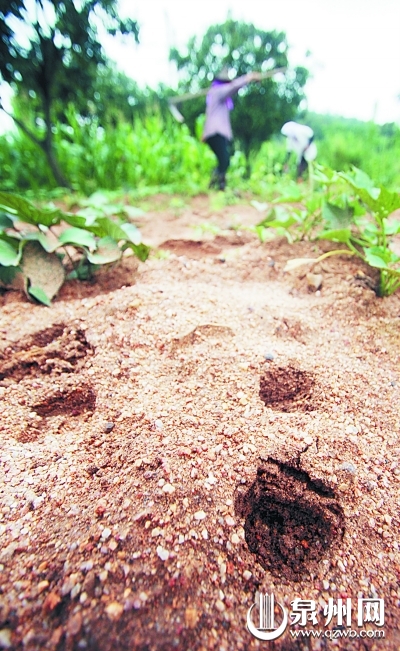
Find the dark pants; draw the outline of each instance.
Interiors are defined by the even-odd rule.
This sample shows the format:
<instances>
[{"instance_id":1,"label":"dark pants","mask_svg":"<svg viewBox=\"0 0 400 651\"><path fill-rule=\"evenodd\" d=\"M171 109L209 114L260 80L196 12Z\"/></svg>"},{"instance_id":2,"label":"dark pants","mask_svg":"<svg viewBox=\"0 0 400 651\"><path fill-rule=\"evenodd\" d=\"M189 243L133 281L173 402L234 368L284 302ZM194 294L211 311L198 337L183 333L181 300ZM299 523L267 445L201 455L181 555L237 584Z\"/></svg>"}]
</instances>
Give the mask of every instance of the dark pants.
<instances>
[{"instance_id":1,"label":"dark pants","mask_svg":"<svg viewBox=\"0 0 400 651\"><path fill-rule=\"evenodd\" d=\"M300 178L308 168L308 164L305 158L304 159L304 155L303 154L299 163L298 162L297 171L297 177Z\"/></svg>"},{"instance_id":2,"label":"dark pants","mask_svg":"<svg viewBox=\"0 0 400 651\"><path fill-rule=\"evenodd\" d=\"M231 142L225 137L220 134L216 134L204 140L208 145L216 156L218 163L217 169L215 170L211 181L210 186L214 185L219 187L219 189L224 189L226 184L225 179L226 172L229 166L230 160L230 156Z\"/></svg>"},{"instance_id":3,"label":"dark pants","mask_svg":"<svg viewBox=\"0 0 400 651\"><path fill-rule=\"evenodd\" d=\"M298 178L300 178L308 168L308 163L304 157L304 154L309 146L313 141L314 140L314 136L312 136L309 140L308 144L304 151L303 152L302 156L297 168L297 174Z\"/></svg>"}]
</instances>

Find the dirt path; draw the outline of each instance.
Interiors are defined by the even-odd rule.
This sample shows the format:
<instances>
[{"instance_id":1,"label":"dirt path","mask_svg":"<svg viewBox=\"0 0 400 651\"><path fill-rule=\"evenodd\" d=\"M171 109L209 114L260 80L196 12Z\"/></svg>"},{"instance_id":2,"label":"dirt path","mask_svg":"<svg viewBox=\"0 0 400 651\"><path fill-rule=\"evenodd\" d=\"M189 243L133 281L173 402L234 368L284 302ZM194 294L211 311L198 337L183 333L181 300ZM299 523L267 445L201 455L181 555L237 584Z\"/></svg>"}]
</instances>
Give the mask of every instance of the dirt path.
<instances>
[{"instance_id":1,"label":"dirt path","mask_svg":"<svg viewBox=\"0 0 400 651\"><path fill-rule=\"evenodd\" d=\"M282 273L287 258L317 256L318 247L304 242L290 247L281 239L262 246L252 234L236 226L256 223L260 216L248 204L211 211L208 197L199 197L189 206L148 213L141 224L144 239L160 251L137 269L133 258L95 284L70 283L50 308L34 306L15 293L4 295L0 325L1 474L0 503L0 647L21 650L177 651L275 649L399 650L399 614L399 383L400 303L397 295L384 300L374 297L367 269L348 259L328 259L315 271L322 288L309 287L306 275ZM285 609L294 616L300 598L310 607L306 627L289 625L278 642L259 642L246 628L247 613L258 593L275 595L277 627ZM384 638L293 638L303 628L314 631L386 633ZM333 606L347 606L341 629ZM384 600L385 622L379 622L379 598ZM363 623L356 620L360 605ZM252 622L258 627L257 607Z\"/></svg>"}]
</instances>

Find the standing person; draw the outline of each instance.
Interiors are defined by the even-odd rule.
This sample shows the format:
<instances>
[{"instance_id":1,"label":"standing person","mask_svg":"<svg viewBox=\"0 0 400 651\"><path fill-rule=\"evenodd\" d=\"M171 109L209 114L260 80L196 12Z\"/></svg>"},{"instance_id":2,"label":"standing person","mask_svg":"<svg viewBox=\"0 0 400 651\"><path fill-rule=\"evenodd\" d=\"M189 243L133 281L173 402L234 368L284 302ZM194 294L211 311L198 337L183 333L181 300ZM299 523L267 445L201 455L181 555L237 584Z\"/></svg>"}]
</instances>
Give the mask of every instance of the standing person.
<instances>
[{"instance_id":1,"label":"standing person","mask_svg":"<svg viewBox=\"0 0 400 651\"><path fill-rule=\"evenodd\" d=\"M284 166L287 170L287 163L290 157L291 152L295 152L297 159L297 179L300 179L304 172L308 168L308 163L315 159L317 154L317 149L315 143L313 142L314 136L313 130L309 127L290 120L282 126L281 132L287 139L287 153Z\"/></svg>"},{"instance_id":2,"label":"standing person","mask_svg":"<svg viewBox=\"0 0 400 651\"><path fill-rule=\"evenodd\" d=\"M232 81L229 78L227 69L223 69L215 78L207 94L206 101L206 117L203 135L203 141L207 143L214 153L218 161L218 165L214 172L210 183L210 187L216 187L223 191L226 186L226 174L230 161L230 148L233 135L230 120L230 112L233 108L233 103L232 96L242 87L253 81L260 81L262 78L261 73L256 72L252 72L237 78Z\"/></svg>"}]
</instances>

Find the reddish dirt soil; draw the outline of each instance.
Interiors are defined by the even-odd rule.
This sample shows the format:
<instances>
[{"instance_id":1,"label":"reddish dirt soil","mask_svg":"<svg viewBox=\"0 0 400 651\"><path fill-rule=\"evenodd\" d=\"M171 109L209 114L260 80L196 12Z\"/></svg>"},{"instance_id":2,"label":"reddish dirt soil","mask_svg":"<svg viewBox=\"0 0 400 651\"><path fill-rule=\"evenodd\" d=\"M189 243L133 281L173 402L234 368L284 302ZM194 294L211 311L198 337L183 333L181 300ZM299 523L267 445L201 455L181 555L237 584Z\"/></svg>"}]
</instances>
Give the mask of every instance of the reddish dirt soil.
<instances>
[{"instance_id":1,"label":"reddish dirt soil","mask_svg":"<svg viewBox=\"0 0 400 651\"><path fill-rule=\"evenodd\" d=\"M34 305L16 291L3 294L0 327L1 474L0 497L0 649L70 651L242 651L262 648L282 651L340 649L352 651L397 651L400 647L399 531L400 445L399 386L400 296L379 299L371 288L377 280L368 268L348 258L329 258L313 270L322 284L316 292L305 267L285 274L286 260L298 257L315 257L329 245L301 242L290 246L281 238L262 245L245 227L259 222L260 214L245 202L214 211L205 195L173 211L166 196L154 198L140 224L144 241L155 247L151 257L144 265L131 257L90 283L67 282L50 308ZM277 642L260 642L246 628L247 613L260 594L274 593L278 626L283 607L294 616L295 599L307 600L315 609L304 626L291 624ZM363 613L363 623L357 624L359 600L384 600L384 625ZM334 614L327 625L330 605L351 605L351 628L358 637L335 639L347 629ZM305 629L330 633L331 637L294 638L294 634ZM252 620L258 627L257 605Z\"/></svg>"}]
</instances>

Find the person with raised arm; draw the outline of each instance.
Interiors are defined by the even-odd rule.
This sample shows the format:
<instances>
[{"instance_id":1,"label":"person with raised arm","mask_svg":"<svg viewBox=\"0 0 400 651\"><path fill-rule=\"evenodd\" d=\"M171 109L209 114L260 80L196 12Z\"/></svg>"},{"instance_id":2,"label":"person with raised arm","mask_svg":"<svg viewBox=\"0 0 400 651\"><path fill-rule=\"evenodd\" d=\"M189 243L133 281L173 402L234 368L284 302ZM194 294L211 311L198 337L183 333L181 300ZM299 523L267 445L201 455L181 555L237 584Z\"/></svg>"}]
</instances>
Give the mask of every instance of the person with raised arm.
<instances>
[{"instance_id":1,"label":"person with raised arm","mask_svg":"<svg viewBox=\"0 0 400 651\"><path fill-rule=\"evenodd\" d=\"M230 113L234 106L232 96L237 93L239 89L254 81L261 81L263 77L262 73L252 72L231 80L227 69L223 68L215 77L206 97L206 116L203 134L203 140L211 148L217 159L217 166L213 173L209 188L214 187L220 190L224 190L226 186L226 173L229 168L233 136L230 118Z\"/></svg>"}]
</instances>

